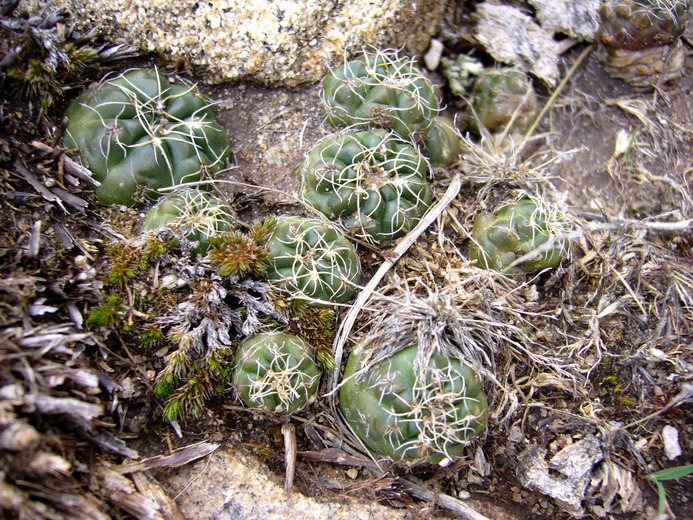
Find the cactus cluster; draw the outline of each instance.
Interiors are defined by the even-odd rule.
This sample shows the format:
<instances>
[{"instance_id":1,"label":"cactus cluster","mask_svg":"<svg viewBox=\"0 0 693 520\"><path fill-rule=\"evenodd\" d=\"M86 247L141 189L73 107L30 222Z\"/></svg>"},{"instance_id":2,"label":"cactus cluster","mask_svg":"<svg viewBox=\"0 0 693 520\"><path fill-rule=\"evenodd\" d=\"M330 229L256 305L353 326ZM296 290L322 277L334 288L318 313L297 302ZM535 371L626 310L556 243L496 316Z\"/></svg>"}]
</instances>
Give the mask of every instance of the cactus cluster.
<instances>
[{"instance_id":1,"label":"cactus cluster","mask_svg":"<svg viewBox=\"0 0 693 520\"><path fill-rule=\"evenodd\" d=\"M192 253L202 255L206 253L210 245L210 239L229 231L233 228L234 215L232 209L209 194L198 189L190 188L186 188L175 191L160 200L148 211L143 228L143 232L161 228L169 228L177 235L197 244Z\"/></svg>"},{"instance_id":2,"label":"cactus cluster","mask_svg":"<svg viewBox=\"0 0 693 520\"><path fill-rule=\"evenodd\" d=\"M301 199L331 219L339 219L342 224L359 238L370 243L380 243L403 236L416 225L431 203L432 191L427 180L428 166L427 161L412 144L382 129L340 133L328 136L311 149L299 170L301 184L299 194Z\"/></svg>"},{"instance_id":3,"label":"cactus cluster","mask_svg":"<svg viewBox=\"0 0 693 520\"><path fill-rule=\"evenodd\" d=\"M233 372L233 382L238 395L248 407L268 413L281 414L289 414L304 408L311 400L319 387L320 370L314 359L312 348L299 337L281 332L269 332L255 335L245 340L237 352Z\"/></svg>"},{"instance_id":4,"label":"cactus cluster","mask_svg":"<svg viewBox=\"0 0 693 520\"><path fill-rule=\"evenodd\" d=\"M476 262L478 267L500 271L510 275L522 272L533 272L558 266L569 253L569 240L559 237L565 230L565 224L555 207L547 203L527 198L523 198L516 202L504 206L495 214L482 214L476 218L472 233L473 240L470 252L470 259ZM521 259L533 252L529 258Z\"/></svg>"},{"instance_id":5,"label":"cactus cluster","mask_svg":"<svg viewBox=\"0 0 693 520\"><path fill-rule=\"evenodd\" d=\"M361 265L353 245L336 227L316 219L293 217L279 217L265 245L268 252L269 263L266 274L267 279L284 293L296 298L304 299L319 306L346 302L355 294L361 275Z\"/></svg>"},{"instance_id":6,"label":"cactus cluster","mask_svg":"<svg viewBox=\"0 0 693 520\"><path fill-rule=\"evenodd\" d=\"M414 367L419 345L414 344L370 366L367 359L373 354L371 347L361 343L353 350L348 359L339 396L339 406L347 422L363 442L377 454L398 461L413 463L435 463L444 465L460 457L471 439L480 433L486 425L488 413L487 401L475 372L456 358L439 353L432 355L428 363L417 371Z\"/></svg>"},{"instance_id":7,"label":"cactus cluster","mask_svg":"<svg viewBox=\"0 0 693 520\"><path fill-rule=\"evenodd\" d=\"M196 94L193 87L173 84L156 70L132 69L90 88L71 103L66 113L69 122L64 140L67 149L77 149L100 184L94 191L102 203L133 206L146 199L160 196L158 189L198 180L225 167L231 154L229 136L216 121L210 105Z\"/></svg>"},{"instance_id":8,"label":"cactus cluster","mask_svg":"<svg viewBox=\"0 0 693 520\"><path fill-rule=\"evenodd\" d=\"M400 58L394 50L379 51L365 52L357 59L345 62L331 71L323 80L321 95L327 121L332 125L348 128L325 138L309 151L299 170L301 199L332 219L337 219L359 239L372 244L379 244L401 237L414 227L429 207L432 193L426 178L431 165L443 167L451 166L460 158L461 138L453 120L440 114L439 102L430 82L410 59Z\"/></svg>"},{"instance_id":9,"label":"cactus cluster","mask_svg":"<svg viewBox=\"0 0 693 520\"><path fill-rule=\"evenodd\" d=\"M684 65L684 56L679 38L684 33L691 5L691 0L607 0L598 8L601 22L597 38L600 44L599 57L605 64L606 71L613 77L625 80L636 86L648 86L657 81L666 81L677 77L682 73Z\"/></svg>"}]
</instances>

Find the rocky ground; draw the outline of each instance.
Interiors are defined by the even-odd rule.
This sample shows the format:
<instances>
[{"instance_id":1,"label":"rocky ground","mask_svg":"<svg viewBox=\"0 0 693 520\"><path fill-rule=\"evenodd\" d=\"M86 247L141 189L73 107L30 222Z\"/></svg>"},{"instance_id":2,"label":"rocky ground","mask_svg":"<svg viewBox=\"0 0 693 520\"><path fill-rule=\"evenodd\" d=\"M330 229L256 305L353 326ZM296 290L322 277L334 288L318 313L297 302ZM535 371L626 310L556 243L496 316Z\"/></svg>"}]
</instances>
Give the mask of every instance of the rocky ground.
<instances>
[{"instance_id":1,"label":"rocky ground","mask_svg":"<svg viewBox=\"0 0 693 520\"><path fill-rule=\"evenodd\" d=\"M298 185L296 170L306 152L330 130L322 114L319 85L272 88L245 81L208 85L195 67L175 66L157 56L127 56L120 60L67 70L31 90L19 91L3 71L0 142L0 226L0 317L0 506L5 517L42 518L478 518L655 518L658 488L644 475L690 462L693 438L692 401L693 219L693 39L690 30L684 38L685 74L654 89L637 89L606 74L595 45L578 41L564 47L557 65L564 83L535 80L541 106L548 107L530 142L484 139L468 132L468 103L453 93L440 67L428 72L465 139L461 162L435 174L435 194L440 199L456 177L462 179L462 190L383 281L375 297L396 294L397 279L454 293L473 311L492 299L511 302L502 317L533 331L527 352L501 348L495 353L500 386L487 388L493 408L487 431L469 446L467 456L447 468L376 465L345 438L328 399L319 401L293 418L298 444L293 500L284 496L286 453L281 422L244 410L229 392L209 400L200 416L167 423L152 388L169 348L163 340L150 349L142 345L142 330L150 321L133 297L152 280L153 270L123 288L108 285L114 259L110 245L138 235L145 211L99 205L86 181L62 159L61 117L68 100L108 70L155 66L179 81L198 82L233 144L234 162L216 187L245 225L268 215L303 213L294 196ZM476 214L493 209L519 189L538 191L564 207L575 233L571 260L554 272L516 282L479 274L468 266L469 234ZM468 5L458 13L462 22L437 34L446 57L469 53L491 66L496 60L473 38ZM664 481L670 516L693 517L690 477ZM114 327L88 326L89 313L117 291L130 306ZM372 274L389 255L361 248L366 274ZM673 427L682 453L675 457L665 441ZM53 103L38 101L47 88L54 88ZM363 311L356 327L365 327L373 319Z\"/></svg>"}]
</instances>

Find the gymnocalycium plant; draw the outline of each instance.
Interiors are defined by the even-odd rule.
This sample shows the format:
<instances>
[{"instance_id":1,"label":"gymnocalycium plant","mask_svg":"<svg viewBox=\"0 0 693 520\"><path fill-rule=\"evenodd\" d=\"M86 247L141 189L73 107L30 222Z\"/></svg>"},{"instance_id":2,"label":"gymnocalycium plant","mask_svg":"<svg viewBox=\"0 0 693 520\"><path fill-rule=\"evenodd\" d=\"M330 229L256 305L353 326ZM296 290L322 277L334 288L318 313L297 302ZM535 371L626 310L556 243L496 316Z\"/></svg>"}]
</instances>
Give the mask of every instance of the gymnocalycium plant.
<instances>
[{"instance_id":1,"label":"gymnocalycium plant","mask_svg":"<svg viewBox=\"0 0 693 520\"><path fill-rule=\"evenodd\" d=\"M336 126L382 127L393 131L405 139L415 138L416 134L427 129L439 109L437 99L430 82L415 66L413 60L398 57L395 49L365 52L360 58L346 62L332 70L323 80L322 99L328 122Z\"/></svg>"},{"instance_id":2,"label":"gymnocalycium plant","mask_svg":"<svg viewBox=\"0 0 693 520\"><path fill-rule=\"evenodd\" d=\"M245 340L236 354L233 376L233 383L238 395L247 406L264 412L280 414L290 414L303 408L309 403L317 391L321 372L315 361L312 348L299 337L281 332L269 332L255 335Z\"/></svg>"},{"instance_id":3,"label":"gymnocalycium plant","mask_svg":"<svg viewBox=\"0 0 693 520\"><path fill-rule=\"evenodd\" d=\"M143 232L166 227L170 229L176 234L184 236L187 240L197 242L197 246L193 249L193 253L203 255L210 247L209 239L229 231L233 228L234 218L232 209L201 189L186 188L176 191L159 200L150 210L147 214L143 228Z\"/></svg>"},{"instance_id":4,"label":"gymnocalycium plant","mask_svg":"<svg viewBox=\"0 0 693 520\"><path fill-rule=\"evenodd\" d=\"M514 116L509 132L513 133L526 131L534 121L538 113L537 97L529 77L523 72L513 69L494 69L481 73L474 84L471 101L476 117L470 120L471 128L480 133L479 122L490 132L502 131Z\"/></svg>"},{"instance_id":5,"label":"gymnocalycium plant","mask_svg":"<svg viewBox=\"0 0 693 520\"><path fill-rule=\"evenodd\" d=\"M132 206L140 202L142 197L158 198L158 189L198 180L223 168L231 155L229 137L216 121L210 105L195 93L194 86L175 85L156 70L132 69L114 78L108 79L89 89L72 102L66 113L69 122L64 140L67 149L78 149L100 185L94 190L101 203Z\"/></svg>"},{"instance_id":6,"label":"gymnocalycium plant","mask_svg":"<svg viewBox=\"0 0 693 520\"><path fill-rule=\"evenodd\" d=\"M455 122L450 117L443 115L438 115L432 121L431 125L427 130L423 142L425 152L432 165L436 166L445 167L452 165L458 160L462 151L461 140L461 136L455 125Z\"/></svg>"},{"instance_id":7,"label":"gymnocalycium plant","mask_svg":"<svg viewBox=\"0 0 693 520\"><path fill-rule=\"evenodd\" d=\"M382 129L363 131L346 131L328 136L316 144L308 153L299 170L300 185L299 198L322 213L329 219L338 219L344 227L366 242L377 244L401 237L415 226L431 204L432 191L427 179L429 168L427 161L410 142Z\"/></svg>"},{"instance_id":8,"label":"gymnocalycium plant","mask_svg":"<svg viewBox=\"0 0 693 520\"><path fill-rule=\"evenodd\" d=\"M376 366L367 366L370 347L361 342L352 352L348 359L339 396L339 406L345 418L358 437L375 453L394 460L415 463L429 462L445 465L461 456L470 439L479 434L486 425L488 414L487 400L475 372L459 360L439 352L432 355L427 365L416 371L414 366L419 346L415 344L381 360Z\"/></svg>"},{"instance_id":9,"label":"gymnocalycium plant","mask_svg":"<svg viewBox=\"0 0 693 520\"><path fill-rule=\"evenodd\" d=\"M310 218L292 217L279 217L265 245L268 255L267 279L284 293L292 297L306 300L309 304L320 305L328 305L332 303L343 303L351 299L357 289L361 274L361 265L353 245L334 225Z\"/></svg>"},{"instance_id":10,"label":"gymnocalycium plant","mask_svg":"<svg viewBox=\"0 0 693 520\"><path fill-rule=\"evenodd\" d=\"M543 201L527 198L523 198L515 202L504 206L495 214L480 214L475 221L472 233L473 239L469 258L476 261L478 267L500 271L510 275L523 271L528 273L558 266L569 254L570 244L568 240L559 236L565 232L565 223L557 208Z\"/></svg>"},{"instance_id":11,"label":"gymnocalycium plant","mask_svg":"<svg viewBox=\"0 0 693 520\"><path fill-rule=\"evenodd\" d=\"M605 70L612 76L642 87L650 86L654 81L665 81L682 75L685 59L680 40L680 36L684 33L691 5L691 0L606 0L599 8L601 23L597 37L600 44L598 57L605 63Z\"/></svg>"}]
</instances>

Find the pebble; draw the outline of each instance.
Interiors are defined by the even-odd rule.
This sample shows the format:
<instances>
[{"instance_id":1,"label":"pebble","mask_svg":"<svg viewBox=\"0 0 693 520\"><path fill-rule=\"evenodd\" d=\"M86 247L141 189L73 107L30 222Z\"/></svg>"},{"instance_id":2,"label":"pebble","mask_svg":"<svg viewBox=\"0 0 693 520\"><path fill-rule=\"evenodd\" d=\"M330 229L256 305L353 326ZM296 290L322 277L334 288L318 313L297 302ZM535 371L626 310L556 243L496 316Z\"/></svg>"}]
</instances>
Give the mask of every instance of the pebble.
<instances>
[{"instance_id":1,"label":"pebble","mask_svg":"<svg viewBox=\"0 0 693 520\"><path fill-rule=\"evenodd\" d=\"M682 450L679 443L679 430L667 424L662 430L662 437L664 445L665 455L670 461L682 455Z\"/></svg>"}]
</instances>

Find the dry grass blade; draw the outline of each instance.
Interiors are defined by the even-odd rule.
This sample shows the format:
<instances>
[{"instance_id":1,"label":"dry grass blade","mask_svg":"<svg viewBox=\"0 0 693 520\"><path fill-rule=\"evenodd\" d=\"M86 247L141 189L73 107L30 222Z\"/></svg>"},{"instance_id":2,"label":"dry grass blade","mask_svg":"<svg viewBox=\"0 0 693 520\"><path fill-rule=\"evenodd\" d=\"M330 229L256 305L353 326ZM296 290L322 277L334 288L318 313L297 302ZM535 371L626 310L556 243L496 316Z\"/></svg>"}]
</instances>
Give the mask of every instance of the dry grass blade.
<instances>
[{"instance_id":1,"label":"dry grass blade","mask_svg":"<svg viewBox=\"0 0 693 520\"><path fill-rule=\"evenodd\" d=\"M428 227L438 218L448 205L458 194L462 184L460 176L454 178L442 199L426 213L417 226L402 239L395 248L390 258L385 261L364 288L360 291L356 300L341 323L334 342L335 371L333 373L332 390L332 396L337 389L340 366L343 356L343 350L359 313L377 287L379 283L396 262Z\"/></svg>"},{"instance_id":2,"label":"dry grass blade","mask_svg":"<svg viewBox=\"0 0 693 520\"><path fill-rule=\"evenodd\" d=\"M123 474L145 471L152 469L165 467L172 468L178 467L187 464L212 453L219 447L219 444L206 442L202 442L176 449L170 455L162 456L161 455L148 458L137 462L124 464L114 469Z\"/></svg>"}]
</instances>

